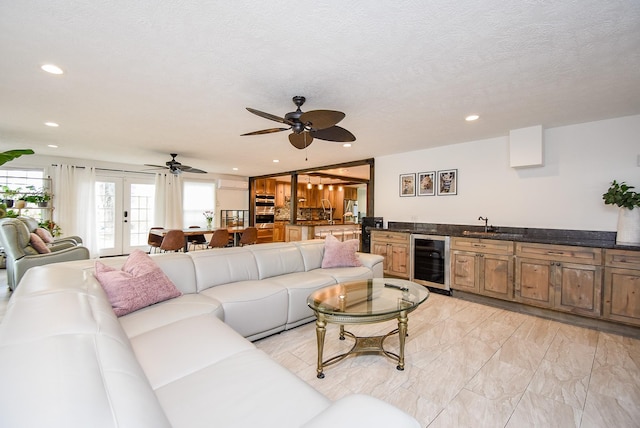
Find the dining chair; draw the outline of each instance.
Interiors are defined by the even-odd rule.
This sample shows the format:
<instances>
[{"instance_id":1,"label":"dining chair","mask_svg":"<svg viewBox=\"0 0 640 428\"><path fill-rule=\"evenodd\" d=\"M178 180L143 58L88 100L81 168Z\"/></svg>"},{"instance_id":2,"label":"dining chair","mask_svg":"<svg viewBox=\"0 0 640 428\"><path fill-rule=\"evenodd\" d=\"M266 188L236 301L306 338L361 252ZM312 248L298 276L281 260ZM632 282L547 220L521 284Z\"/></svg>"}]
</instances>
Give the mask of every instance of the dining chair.
<instances>
[{"instance_id":1,"label":"dining chair","mask_svg":"<svg viewBox=\"0 0 640 428\"><path fill-rule=\"evenodd\" d=\"M240 246L255 244L257 243L258 232L256 227L249 227L244 230L244 231L241 236L239 243Z\"/></svg>"},{"instance_id":2,"label":"dining chair","mask_svg":"<svg viewBox=\"0 0 640 428\"><path fill-rule=\"evenodd\" d=\"M172 251L176 252L184 249L185 245L185 236L183 230L174 229L168 231L164 236L161 243L160 250L165 252Z\"/></svg>"},{"instance_id":3,"label":"dining chair","mask_svg":"<svg viewBox=\"0 0 640 428\"><path fill-rule=\"evenodd\" d=\"M216 229L213 234L208 244L207 248L220 248L228 246L230 237L230 235L227 229Z\"/></svg>"},{"instance_id":4,"label":"dining chair","mask_svg":"<svg viewBox=\"0 0 640 428\"><path fill-rule=\"evenodd\" d=\"M159 235L155 234L150 231L148 235L148 245L150 246L149 251L149 255L153 249L154 254L160 247L162 243L163 239L163 237ZM152 230L157 229L164 229L161 227L151 227L150 229Z\"/></svg>"},{"instance_id":5,"label":"dining chair","mask_svg":"<svg viewBox=\"0 0 640 428\"><path fill-rule=\"evenodd\" d=\"M207 247L207 241L204 235L205 234L199 234L197 235L193 235L189 236L189 241L190 247L191 249L195 249L196 247L205 248ZM196 228L200 228L200 226L189 226L190 229Z\"/></svg>"}]
</instances>

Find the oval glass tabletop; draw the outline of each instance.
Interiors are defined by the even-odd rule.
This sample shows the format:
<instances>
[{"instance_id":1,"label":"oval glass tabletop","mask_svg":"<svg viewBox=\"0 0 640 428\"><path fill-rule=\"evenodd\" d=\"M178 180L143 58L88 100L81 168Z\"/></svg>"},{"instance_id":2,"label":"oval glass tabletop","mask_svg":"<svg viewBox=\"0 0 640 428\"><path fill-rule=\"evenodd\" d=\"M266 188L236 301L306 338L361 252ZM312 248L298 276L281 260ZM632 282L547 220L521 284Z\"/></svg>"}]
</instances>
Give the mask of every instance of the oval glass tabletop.
<instances>
[{"instance_id":1,"label":"oval glass tabletop","mask_svg":"<svg viewBox=\"0 0 640 428\"><path fill-rule=\"evenodd\" d=\"M328 315L346 315L356 317L361 316L366 317L397 313L404 310L410 312L427 299L429 295L428 289L418 284L406 280L390 278L377 278L373 279L346 282L325 287L314 292L307 299L308 306L315 311Z\"/></svg>"}]
</instances>

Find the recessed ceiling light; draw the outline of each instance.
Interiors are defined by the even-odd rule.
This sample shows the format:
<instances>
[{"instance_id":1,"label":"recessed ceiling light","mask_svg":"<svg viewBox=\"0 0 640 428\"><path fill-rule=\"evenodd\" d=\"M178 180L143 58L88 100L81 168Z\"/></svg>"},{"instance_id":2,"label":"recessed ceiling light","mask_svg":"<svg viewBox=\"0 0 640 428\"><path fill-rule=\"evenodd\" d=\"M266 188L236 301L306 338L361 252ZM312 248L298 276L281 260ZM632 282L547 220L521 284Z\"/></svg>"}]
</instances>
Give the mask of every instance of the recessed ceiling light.
<instances>
[{"instance_id":1,"label":"recessed ceiling light","mask_svg":"<svg viewBox=\"0 0 640 428\"><path fill-rule=\"evenodd\" d=\"M474 121L480 118L479 117L479 116L475 114L473 114L468 116L464 119L467 121Z\"/></svg>"},{"instance_id":2,"label":"recessed ceiling light","mask_svg":"<svg viewBox=\"0 0 640 428\"><path fill-rule=\"evenodd\" d=\"M64 72L62 69L55 65L51 64L46 64L42 66L41 65L41 69L49 73L59 75L63 74Z\"/></svg>"},{"instance_id":3,"label":"recessed ceiling light","mask_svg":"<svg viewBox=\"0 0 640 428\"><path fill-rule=\"evenodd\" d=\"M342 145L344 146L342 147L348 148L352 146L351 143L346 143Z\"/></svg>"},{"instance_id":4,"label":"recessed ceiling light","mask_svg":"<svg viewBox=\"0 0 640 428\"><path fill-rule=\"evenodd\" d=\"M238 168L237 167L233 167L232 170L234 171L238 171Z\"/></svg>"},{"instance_id":5,"label":"recessed ceiling light","mask_svg":"<svg viewBox=\"0 0 640 428\"><path fill-rule=\"evenodd\" d=\"M280 161L278 159L274 159L273 162L273 163L277 163Z\"/></svg>"},{"instance_id":6,"label":"recessed ceiling light","mask_svg":"<svg viewBox=\"0 0 640 428\"><path fill-rule=\"evenodd\" d=\"M58 145L52 144L48 144L48 147L53 148L58 148Z\"/></svg>"},{"instance_id":7,"label":"recessed ceiling light","mask_svg":"<svg viewBox=\"0 0 640 428\"><path fill-rule=\"evenodd\" d=\"M54 122L45 122L44 124L49 127L59 127L59 124Z\"/></svg>"}]
</instances>

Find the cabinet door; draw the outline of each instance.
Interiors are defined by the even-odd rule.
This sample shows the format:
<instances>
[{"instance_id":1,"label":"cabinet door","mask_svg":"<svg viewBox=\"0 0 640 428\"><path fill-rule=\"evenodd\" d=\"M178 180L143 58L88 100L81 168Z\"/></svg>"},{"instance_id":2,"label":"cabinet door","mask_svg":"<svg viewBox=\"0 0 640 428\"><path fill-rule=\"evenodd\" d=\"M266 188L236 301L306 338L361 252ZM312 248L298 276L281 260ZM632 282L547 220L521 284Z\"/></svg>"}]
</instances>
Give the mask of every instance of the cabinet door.
<instances>
[{"instance_id":1,"label":"cabinet door","mask_svg":"<svg viewBox=\"0 0 640 428\"><path fill-rule=\"evenodd\" d=\"M507 300L513 300L513 256L484 254L478 254L479 278L479 283L478 285L480 294Z\"/></svg>"},{"instance_id":2,"label":"cabinet door","mask_svg":"<svg viewBox=\"0 0 640 428\"><path fill-rule=\"evenodd\" d=\"M265 179L265 193L269 195L275 195L276 191L276 180L274 179Z\"/></svg>"},{"instance_id":3,"label":"cabinet door","mask_svg":"<svg viewBox=\"0 0 640 428\"><path fill-rule=\"evenodd\" d=\"M640 326L640 270L605 267L603 316L608 319L635 325Z\"/></svg>"},{"instance_id":4,"label":"cabinet door","mask_svg":"<svg viewBox=\"0 0 640 428\"><path fill-rule=\"evenodd\" d=\"M476 261L477 257L475 253L460 251L452 251L451 270L451 288L457 290L478 293L478 279Z\"/></svg>"},{"instance_id":5,"label":"cabinet door","mask_svg":"<svg viewBox=\"0 0 640 428\"><path fill-rule=\"evenodd\" d=\"M406 244L396 244L391 244L391 255L390 259L389 272L393 275L409 279L409 267L408 263L409 257L409 246Z\"/></svg>"},{"instance_id":6,"label":"cabinet door","mask_svg":"<svg viewBox=\"0 0 640 428\"><path fill-rule=\"evenodd\" d=\"M384 257L383 265L383 269L384 273L388 273L390 264L390 258L387 253L388 251L388 245L386 242L378 241L371 241L371 253L374 254L380 255Z\"/></svg>"},{"instance_id":7,"label":"cabinet door","mask_svg":"<svg viewBox=\"0 0 640 428\"><path fill-rule=\"evenodd\" d=\"M553 266L551 261L525 258L516 258L516 267L515 296L517 301L535 306L551 308L554 302L553 275Z\"/></svg>"},{"instance_id":8,"label":"cabinet door","mask_svg":"<svg viewBox=\"0 0 640 428\"><path fill-rule=\"evenodd\" d=\"M557 309L578 314L594 316L599 316L601 312L602 270L601 266L555 262L555 272L554 277L556 301L554 307Z\"/></svg>"}]
</instances>

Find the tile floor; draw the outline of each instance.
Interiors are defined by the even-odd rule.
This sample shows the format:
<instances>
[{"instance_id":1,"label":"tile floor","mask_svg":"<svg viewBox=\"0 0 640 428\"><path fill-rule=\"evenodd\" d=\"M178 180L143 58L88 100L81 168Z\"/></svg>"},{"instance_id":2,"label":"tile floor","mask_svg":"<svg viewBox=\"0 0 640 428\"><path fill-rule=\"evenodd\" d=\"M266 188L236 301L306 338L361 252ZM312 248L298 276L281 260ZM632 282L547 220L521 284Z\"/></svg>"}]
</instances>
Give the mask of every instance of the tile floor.
<instances>
[{"instance_id":1,"label":"tile floor","mask_svg":"<svg viewBox=\"0 0 640 428\"><path fill-rule=\"evenodd\" d=\"M351 357L325 369L325 379L316 379L316 350L315 327L313 323L258 341L256 345L332 400L359 391L390 402L411 414L425 427L640 427L640 340L601 332L432 293L426 303L409 316L409 335L406 347L406 367L403 372L397 371L393 362L384 356L370 355ZM337 340L338 326L328 325L324 356L331 356L347 349L352 342ZM394 328L393 322L347 328L358 335L384 334ZM388 340L388 348L397 348L397 336Z\"/></svg>"},{"instance_id":2,"label":"tile floor","mask_svg":"<svg viewBox=\"0 0 640 428\"><path fill-rule=\"evenodd\" d=\"M316 356L315 325L311 323L258 341L256 345L332 400L359 391L390 402L414 416L424 427L596 427L609 428L640 427L640 340L574 326L432 293L427 301L410 315L405 371L396 371L394 362L378 354L351 357L325 369L325 379L316 379ZM328 325L325 356L346 350L351 342L337 340L338 326ZM361 336L383 334L395 327L392 322L348 328ZM5 271L0 269L0 320L4 314L9 297ZM397 337L391 337L386 344L389 349L397 349Z\"/></svg>"}]
</instances>

